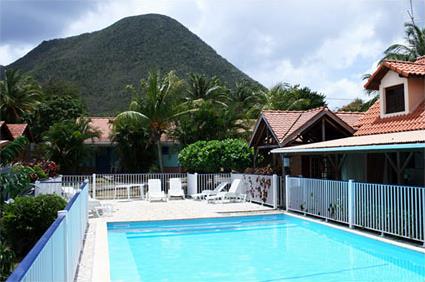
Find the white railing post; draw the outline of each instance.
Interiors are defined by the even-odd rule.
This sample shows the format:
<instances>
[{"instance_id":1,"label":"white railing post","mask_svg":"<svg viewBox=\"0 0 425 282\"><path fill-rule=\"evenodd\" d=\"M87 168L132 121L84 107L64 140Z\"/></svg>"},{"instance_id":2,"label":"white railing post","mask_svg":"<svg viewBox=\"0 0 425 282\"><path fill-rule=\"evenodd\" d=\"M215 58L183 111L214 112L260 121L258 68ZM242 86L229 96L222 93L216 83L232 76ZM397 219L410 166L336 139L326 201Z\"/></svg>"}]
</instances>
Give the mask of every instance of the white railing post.
<instances>
[{"instance_id":1,"label":"white railing post","mask_svg":"<svg viewBox=\"0 0 425 282\"><path fill-rule=\"evenodd\" d=\"M423 188L422 191L422 222L423 220L422 229L422 233L423 245L425 248L425 188Z\"/></svg>"},{"instance_id":2,"label":"white railing post","mask_svg":"<svg viewBox=\"0 0 425 282\"><path fill-rule=\"evenodd\" d=\"M198 173L195 172L194 175L196 180L195 183L196 184L194 188L194 191L197 191L194 193L199 193L198 188L199 184L198 186Z\"/></svg>"},{"instance_id":3,"label":"white railing post","mask_svg":"<svg viewBox=\"0 0 425 282\"><path fill-rule=\"evenodd\" d=\"M95 199L96 199L96 175L94 172L92 175L92 198Z\"/></svg>"},{"instance_id":4,"label":"white railing post","mask_svg":"<svg viewBox=\"0 0 425 282\"><path fill-rule=\"evenodd\" d=\"M353 228L354 220L354 183L352 179L351 178L348 182L348 218L349 228Z\"/></svg>"},{"instance_id":5,"label":"white railing post","mask_svg":"<svg viewBox=\"0 0 425 282\"><path fill-rule=\"evenodd\" d=\"M289 189L290 191L289 182L289 175L285 175L285 207L287 212L289 209L289 200L290 194Z\"/></svg>"},{"instance_id":6,"label":"white railing post","mask_svg":"<svg viewBox=\"0 0 425 282\"><path fill-rule=\"evenodd\" d=\"M64 234L63 240L64 260L64 281L70 281L70 276L69 257L69 248L68 229L68 211L66 210L61 210L57 212L58 216L63 215L64 219L63 220L64 226L63 230Z\"/></svg>"},{"instance_id":7,"label":"white railing post","mask_svg":"<svg viewBox=\"0 0 425 282\"><path fill-rule=\"evenodd\" d=\"M279 187L278 183L279 179L277 175L275 174L273 174L272 181L273 203L273 208L276 209L277 207L277 203L278 187Z\"/></svg>"}]
</instances>

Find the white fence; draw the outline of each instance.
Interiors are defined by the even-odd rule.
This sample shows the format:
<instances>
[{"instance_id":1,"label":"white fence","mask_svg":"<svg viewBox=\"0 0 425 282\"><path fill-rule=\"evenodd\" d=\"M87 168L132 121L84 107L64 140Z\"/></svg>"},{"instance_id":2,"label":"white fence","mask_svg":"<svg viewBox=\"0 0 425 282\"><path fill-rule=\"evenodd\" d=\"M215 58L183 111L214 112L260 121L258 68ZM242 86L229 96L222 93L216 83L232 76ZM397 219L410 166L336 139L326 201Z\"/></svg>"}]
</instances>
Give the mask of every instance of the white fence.
<instances>
[{"instance_id":1,"label":"white fence","mask_svg":"<svg viewBox=\"0 0 425 282\"><path fill-rule=\"evenodd\" d=\"M91 184L90 194L93 198L100 199L122 199L143 198L142 194L146 194L147 188L147 183L149 179L161 179L162 186L162 190L167 193L169 186L169 178L182 178L183 187L189 196L196 193L201 193L204 189L212 190L219 184L223 182L230 182L236 178L242 179L242 186L241 193L247 194L247 200L256 203L272 206L276 208L282 202L278 200L283 199L282 195L284 186L281 177L274 175L255 175L245 174L223 173L200 174L196 173L192 174L178 173L146 173L142 174L104 174L82 175L64 175L62 178L63 184L68 186L83 180L88 179Z\"/></svg>"},{"instance_id":2,"label":"white fence","mask_svg":"<svg viewBox=\"0 0 425 282\"><path fill-rule=\"evenodd\" d=\"M219 184L223 182L231 182L231 174L229 173L219 173L201 174L195 173L193 174L188 174L188 181L187 179L188 187L188 195L191 195L196 193L200 193L204 190L214 190L215 187Z\"/></svg>"},{"instance_id":3,"label":"white fence","mask_svg":"<svg viewBox=\"0 0 425 282\"><path fill-rule=\"evenodd\" d=\"M68 281L74 281L74 278L78 264L80 254L87 225L88 215L88 183L81 184L81 190L76 193L63 211L59 211L57 218L39 240L18 266L8 279L7 282L24 281L41 281L45 282Z\"/></svg>"},{"instance_id":4,"label":"white fence","mask_svg":"<svg viewBox=\"0 0 425 282\"><path fill-rule=\"evenodd\" d=\"M147 184L149 179L160 179L162 184L162 190L167 192L169 188L169 178L181 178L182 180L183 188L186 189L187 183L187 174L183 173L142 173L140 174L103 174L81 175L64 175L62 180L66 183L75 183L84 179L88 179L91 184L90 195L96 199L126 199L143 198L147 190Z\"/></svg>"},{"instance_id":5,"label":"white fence","mask_svg":"<svg viewBox=\"0 0 425 282\"><path fill-rule=\"evenodd\" d=\"M240 192L247 195L247 200L251 202L268 205L277 208L278 204L279 177L276 175L266 175L244 174L232 174L230 179L241 179L242 188Z\"/></svg>"},{"instance_id":6,"label":"white fence","mask_svg":"<svg viewBox=\"0 0 425 282\"><path fill-rule=\"evenodd\" d=\"M425 187L417 187L362 183L350 181L338 181L291 177L286 177L286 205L288 210L300 212L348 224L349 226L367 229L386 234L392 235L425 243Z\"/></svg>"}]
</instances>

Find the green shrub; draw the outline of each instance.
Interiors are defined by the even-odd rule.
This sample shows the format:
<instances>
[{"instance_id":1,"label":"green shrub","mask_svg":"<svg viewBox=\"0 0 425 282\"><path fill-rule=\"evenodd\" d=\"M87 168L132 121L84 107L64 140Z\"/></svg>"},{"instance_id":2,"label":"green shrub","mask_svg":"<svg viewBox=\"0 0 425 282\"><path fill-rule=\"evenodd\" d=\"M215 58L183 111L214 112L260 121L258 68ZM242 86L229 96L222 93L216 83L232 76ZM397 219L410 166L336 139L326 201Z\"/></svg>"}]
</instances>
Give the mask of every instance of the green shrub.
<instances>
[{"instance_id":1,"label":"green shrub","mask_svg":"<svg viewBox=\"0 0 425 282\"><path fill-rule=\"evenodd\" d=\"M13 270L15 255L11 249L7 246L1 242L0 243L0 281L6 281L6 280L12 271Z\"/></svg>"},{"instance_id":2,"label":"green shrub","mask_svg":"<svg viewBox=\"0 0 425 282\"><path fill-rule=\"evenodd\" d=\"M236 139L227 139L220 141L216 140L208 141L199 141L189 145L182 150L179 155L179 160L182 166L186 168L189 172L208 173L213 173L222 171L226 172L235 171L242 171L251 165L253 157L253 149L248 147L248 145L244 140Z\"/></svg>"},{"instance_id":3,"label":"green shrub","mask_svg":"<svg viewBox=\"0 0 425 282\"><path fill-rule=\"evenodd\" d=\"M1 226L3 234L8 244L12 249L18 258L22 258L32 247L57 217L57 212L64 209L66 205L66 201L58 195L41 195L36 197L16 197L13 203L5 205L3 218L1 222Z\"/></svg>"}]
</instances>

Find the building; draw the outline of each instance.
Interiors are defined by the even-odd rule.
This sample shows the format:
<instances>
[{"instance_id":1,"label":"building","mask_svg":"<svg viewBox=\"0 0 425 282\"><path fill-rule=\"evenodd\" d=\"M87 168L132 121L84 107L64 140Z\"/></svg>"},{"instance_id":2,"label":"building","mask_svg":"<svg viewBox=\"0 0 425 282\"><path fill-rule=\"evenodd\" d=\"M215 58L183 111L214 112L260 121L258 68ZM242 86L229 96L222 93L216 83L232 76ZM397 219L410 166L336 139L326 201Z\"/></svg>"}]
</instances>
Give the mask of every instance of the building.
<instances>
[{"instance_id":1,"label":"building","mask_svg":"<svg viewBox=\"0 0 425 282\"><path fill-rule=\"evenodd\" d=\"M292 147L275 149L271 152L293 159L300 156L315 156L322 159L322 165L319 169L323 178L347 180L352 179L365 182L391 184L419 185L423 186L425 182L425 157L424 153L425 149L425 57L420 57L414 62L392 61L384 61L367 81L364 88L379 92L379 98L360 120L358 130L350 137Z\"/></svg>"},{"instance_id":2,"label":"building","mask_svg":"<svg viewBox=\"0 0 425 282\"><path fill-rule=\"evenodd\" d=\"M116 153L115 148L116 144L111 139L113 117L90 117L91 120L90 124L92 127L100 132L100 137L86 140L85 143L93 148L92 156L85 162L82 169L87 173L110 173L121 172L120 169L119 159ZM164 172L179 172L181 169L178 162L179 144L172 138L164 134L161 136L163 167L164 165Z\"/></svg>"},{"instance_id":3,"label":"building","mask_svg":"<svg viewBox=\"0 0 425 282\"><path fill-rule=\"evenodd\" d=\"M358 127L358 122L364 113L352 112L334 112L325 107L321 107L305 111L263 111L258 119L249 144L254 148L256 159L260 156L264 160L262 164L255 163L255 165L271 165L275 171L280 170L282 162L278 156L270 153L271 149L290 147L303 144L307 144L351 136L355 133ZM293 174L314 176L319 158L307 156L293 157L290 168Z\"/></svg>"}]
</instances>

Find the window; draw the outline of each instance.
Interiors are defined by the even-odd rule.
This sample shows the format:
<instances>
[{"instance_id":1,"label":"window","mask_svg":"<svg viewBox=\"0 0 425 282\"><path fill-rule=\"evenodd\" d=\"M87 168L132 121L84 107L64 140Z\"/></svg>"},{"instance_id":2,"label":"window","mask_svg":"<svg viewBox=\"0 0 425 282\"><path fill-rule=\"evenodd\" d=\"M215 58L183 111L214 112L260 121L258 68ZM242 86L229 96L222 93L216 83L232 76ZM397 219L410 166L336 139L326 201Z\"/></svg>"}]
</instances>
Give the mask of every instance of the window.
<instances>
[{"instance_id":1,"label":"window","mask_svg":"<svg viewBox=\"0 0 425 282\"><path fill-rule=\"evenodd\" d=\"M391 87L385 88L385 92L386 114L401 112L405 111L404 90L404 84L400 84L400 85L393 86Z\"/></svg>"}]
</instances>

